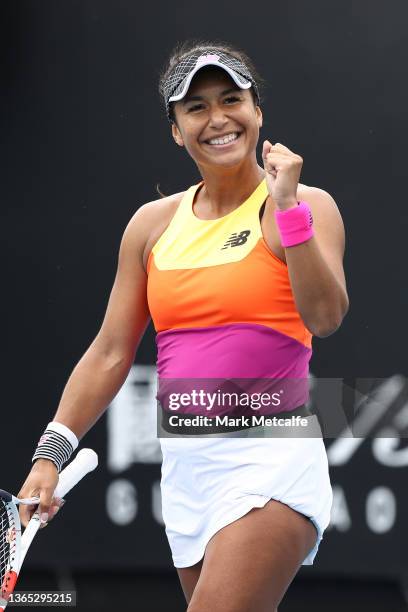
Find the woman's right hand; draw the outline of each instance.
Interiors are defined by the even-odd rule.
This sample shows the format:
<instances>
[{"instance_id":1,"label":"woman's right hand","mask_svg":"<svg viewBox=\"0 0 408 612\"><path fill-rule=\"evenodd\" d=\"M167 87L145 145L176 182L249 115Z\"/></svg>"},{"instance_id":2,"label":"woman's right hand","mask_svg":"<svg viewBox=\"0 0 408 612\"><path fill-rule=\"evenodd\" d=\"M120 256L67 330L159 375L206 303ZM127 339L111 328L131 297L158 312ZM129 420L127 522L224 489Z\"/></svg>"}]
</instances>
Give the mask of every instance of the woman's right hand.
<instances>
[{"instance_id":1,"label":"woman's right hand","mask_svg":"<svg viewBox=\"0 0 408 612\"><path fill-rule=\"evenodd\" d=\"M17 497L21 498L40 497L40 503L38 508L36 505L28 505L20 504L19 509L21 524L26 527L32 516L38 509L41 521L41 528L45 527L48 523L55 515L63 504L63 500L54 497L54 492L59 480L58 470L52 461L45 459L37 459L32 468Z\"/></svg>"}]
</instances>

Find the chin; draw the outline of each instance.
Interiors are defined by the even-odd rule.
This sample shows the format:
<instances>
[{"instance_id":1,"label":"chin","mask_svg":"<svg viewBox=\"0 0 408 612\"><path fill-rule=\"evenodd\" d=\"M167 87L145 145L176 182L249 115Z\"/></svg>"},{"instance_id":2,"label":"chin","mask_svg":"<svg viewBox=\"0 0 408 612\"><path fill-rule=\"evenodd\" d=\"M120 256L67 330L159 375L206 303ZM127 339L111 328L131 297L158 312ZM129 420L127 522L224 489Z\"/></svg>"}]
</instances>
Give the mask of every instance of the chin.
<instances>
[{"instance_id":1,"label":"chin","mask_svg":"<svg viewBox=\"0 0 408 612\"><path fill-rule=\"evenodd\" d=\"M226 153L222 155L214 155L213 157L209 157L205 160L205 164L219 167L232 168L241 165L245 160L248 156L248 154L239 154L235 153Z\"/></svg>"}]
</instances>

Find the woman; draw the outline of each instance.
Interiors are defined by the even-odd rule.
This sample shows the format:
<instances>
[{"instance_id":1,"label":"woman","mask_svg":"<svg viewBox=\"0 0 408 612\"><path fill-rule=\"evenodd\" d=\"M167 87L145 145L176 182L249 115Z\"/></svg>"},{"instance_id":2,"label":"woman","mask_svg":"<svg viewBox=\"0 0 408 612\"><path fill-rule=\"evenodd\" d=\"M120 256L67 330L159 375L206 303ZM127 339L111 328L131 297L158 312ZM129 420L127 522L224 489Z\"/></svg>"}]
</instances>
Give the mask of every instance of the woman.
<instances>
[{"instance_id":1,"label":"woman","mask_svg":"<svg viewBox=\"0 0 408 612\"><path fill-rule=\"evenodd\" d=\"M151 315L157 332L159 383L175 385L174 380L307 380L312 335L324 338L338 329L349 307L342 262L344 251L344 228L335 202L326 191L298 183L303 159L282 144L263 141L263 167L257 163L256 148L262 121L257 74L246 55L228 46L201 44L182 47L173 54L161 80L161 89L175 142L185 148L198 167L203 181L180 193L143 205L136 213L125 230L120 249L118 270L101 330L70 376L54 419L41 439L33 458L34 465L18 496L28 497L39 493L44 525L56 513L60 500L52 500L60 468L124 383ZM238 427L235 434L180 438L171 434L160 439L163 453L162 486L163 516L174 560L190 612L274 611L302 563L311 565L329 518L332 497L325 451L321 438L290 435L260 438ZM305 389L294 391L284 406L285 414L307 416ZM163 403L163 416L170 414L162 384L158 394ZM181 413L197 415L202 408L189 404ZM33 510L22 509L22 522L26 524ZM212 418L226 410L216 405ZM276 414L269 405L262 414Z\"/></svg>"}]
</instances>

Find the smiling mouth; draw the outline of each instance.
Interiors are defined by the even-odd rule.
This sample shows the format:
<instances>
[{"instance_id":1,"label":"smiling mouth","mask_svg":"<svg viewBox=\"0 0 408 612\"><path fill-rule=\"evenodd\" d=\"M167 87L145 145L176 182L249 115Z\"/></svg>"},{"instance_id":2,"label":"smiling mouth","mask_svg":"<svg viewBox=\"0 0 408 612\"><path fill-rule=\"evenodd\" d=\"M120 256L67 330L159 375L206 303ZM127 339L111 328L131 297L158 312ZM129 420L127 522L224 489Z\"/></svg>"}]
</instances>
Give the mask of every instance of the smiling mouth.
<instances>
[{"instance_id":1,"label":"smiling mouth","mask_svg":"<svg viewBox=\"0 0 408 612\"><path fill-rule=\"evenodd\" d=\"M234 143L241 136L241 132L233 132L222 137L209 139L204 141L204 143L212 147L219 148L223 148Z\"/></svg>"}]
</instances>

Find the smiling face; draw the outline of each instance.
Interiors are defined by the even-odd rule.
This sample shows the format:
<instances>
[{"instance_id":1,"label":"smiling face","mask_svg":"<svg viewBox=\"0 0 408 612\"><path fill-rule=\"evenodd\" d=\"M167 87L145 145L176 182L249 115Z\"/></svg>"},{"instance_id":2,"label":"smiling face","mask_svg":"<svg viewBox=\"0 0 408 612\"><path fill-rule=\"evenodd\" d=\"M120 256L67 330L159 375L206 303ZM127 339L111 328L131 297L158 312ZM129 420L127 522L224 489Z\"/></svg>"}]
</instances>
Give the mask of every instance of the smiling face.
<instances>
[{"instance_id":1,"label":"smiling face","mask_svg":"<svg viewBox=\"0 0 408 612\"><path fill-rule=\"evenodd\" d=\"M177 144L185 147L198 166L206 167L215 165L227 167L238 165L252 156L256 158L256 146L259 136L259 129L262 125L262 114L259 106L255 105L251 91L241 89L236 85L227 72L221 69L204 68L196 74L185 97L174 105L174 113L176 124L172 124L172 133Z\"/></svg>"}]
</instances>

